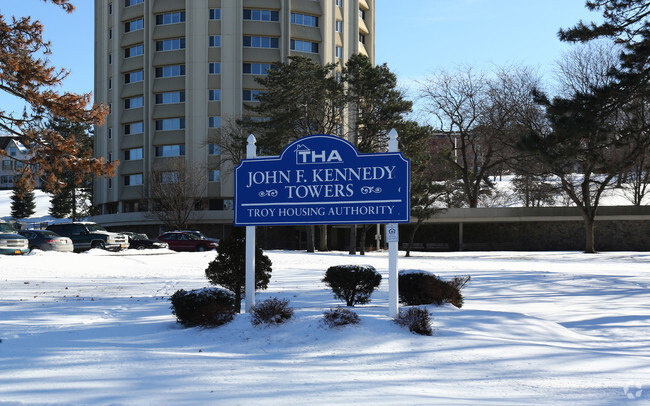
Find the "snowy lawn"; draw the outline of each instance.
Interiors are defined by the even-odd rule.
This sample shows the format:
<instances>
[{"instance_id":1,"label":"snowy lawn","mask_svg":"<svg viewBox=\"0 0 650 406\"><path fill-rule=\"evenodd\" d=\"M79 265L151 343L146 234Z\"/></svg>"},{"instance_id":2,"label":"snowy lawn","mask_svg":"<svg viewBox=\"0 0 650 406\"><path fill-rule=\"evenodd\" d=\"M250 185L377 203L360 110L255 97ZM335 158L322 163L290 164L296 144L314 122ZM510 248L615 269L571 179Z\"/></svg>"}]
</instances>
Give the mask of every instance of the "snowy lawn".
<instances>
[{"instance_id":1,"label":"snowy lawn","mask_svg":"<svg viewBox=\"0 0 650 406\"><path fill-rule=\"evenodd\" d=\"M364 257L337 253L267 252L274 265L269 289L258 293L257 302L271 297L288 298L296 316L289 324L273 327L252 327L248 314L238 314L232 323L214 329L182 328L171 314L169 296L179 289L187 290L209 286L203 272L216 253L161 253L155 250L126 256L94 250L85 254L36 253L23 257L0 256L0 404L95 405L111 404L192 405L325 405L340 404L385 405L479 404L486 405L596 405L650 405L650 253L605 253L594 255L569 252L535 253L528 252L434 253L399 259L399 268L430 270L445 279L468 273L472 278L464 291L465 305L461 310L452 306L432 307L434 336L417 336L394 324L388 316L387 253L372 253ZM331 330L322 324L322 312L340 304L320 280L329 266L339 264L371 264L385 277L368 305L354 307L362 322L357 326Z\"/></svg>"}]
</instances>

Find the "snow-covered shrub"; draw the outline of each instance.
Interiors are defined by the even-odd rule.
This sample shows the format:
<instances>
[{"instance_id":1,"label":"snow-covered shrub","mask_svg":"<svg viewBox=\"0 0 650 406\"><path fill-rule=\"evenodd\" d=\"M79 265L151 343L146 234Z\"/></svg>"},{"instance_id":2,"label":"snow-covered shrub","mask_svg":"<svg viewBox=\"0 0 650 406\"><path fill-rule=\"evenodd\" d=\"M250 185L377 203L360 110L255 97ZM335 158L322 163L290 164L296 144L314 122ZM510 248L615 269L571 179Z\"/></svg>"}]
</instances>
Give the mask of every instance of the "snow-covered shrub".
<instances>
[{"instance_id":1,"label":"snow-covered shrub","mask_svg":"<svg viewBox=\"0 0 650 406\"><path fill-rule=\"evenodd\" d=\"M270 325L273 324L281 324L289 320L293 315L293 309L289 307L288 308L289 300L287 299L270 298L254 306L251 310L251 320L253 325L266 324Z\"/></svg>"},{"instance_id":2,"label":"snow-covered shrub","mask_svg":"<svg viewBox=\"0 0 650 406\"><path fill-rule=\"evenodd\" d=\"M359 324L360 320L358 315L354 312L348 309L337 307L324 312L324 323L331 328L339 327L350 324Z\"/></svg>"},{"instance_id":3,"label":"snow-covered shrub","mask_svg":"<svg viewBox=\"0 0 650 406\"><path fill-rule=\"evenodd\" d=\"M374 290L381 282L382 277L371 265L339 265L330 267L326 272L322 282L326 283L332 290L335 298L340 299L345 301L347 306L353 306L356 304L364 304L370 302L370 297Z\"/></svg>"},{"instance_id":4,"label":"snow-covered shrub","mask_svg":"<svg viewBox=\"0 0 650 406\"><path fill-rule=\"evenodd\" d=\"M450 281L444 281L430 272L418 270L405 270L399 272L399 293L400 301L408 306L427 304L441 305L445 303L450 303L459 308L463 306L463 297L460 291L470 279L469 275L461 277L456 277Z\"/></svg>"},{"instance_id":5,"label":"snow-covered shrub","mask_svg":"<svg viewBox=\"0 0 650 406\"><path fill-rule=\"evenodd\" d=\"M407 309L400 310L399 314L394 320L397 324L404 327L408 327L410 331L417 334L431 336L433 333L431 326L431 321L430 314L426 308L409 308Z\"/></svg>"},{"instance_id":6,"label":"snow-covered shrub","mask_svg":"<svg viewBox=\"0 0 650 406\"><path fill-rule=\"evenodd\" d=\"M172 313L176 316L177 322L181 324L185 327L204 326L210 327L222 325L232 320L234 313L234 295L230 292L226 290L218 288L203 288L189 291L178 290L170 297Z\"/></svg>"}]
</instances>

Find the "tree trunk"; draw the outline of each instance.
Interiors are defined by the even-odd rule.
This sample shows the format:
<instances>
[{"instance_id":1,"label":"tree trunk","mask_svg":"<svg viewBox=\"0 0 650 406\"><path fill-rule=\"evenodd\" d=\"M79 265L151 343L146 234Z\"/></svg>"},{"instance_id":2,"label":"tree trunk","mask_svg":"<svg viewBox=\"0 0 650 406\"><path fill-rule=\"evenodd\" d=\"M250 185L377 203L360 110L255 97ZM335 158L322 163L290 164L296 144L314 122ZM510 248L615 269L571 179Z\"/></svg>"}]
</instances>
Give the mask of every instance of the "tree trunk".
<instances>
[{"instance_id":1,"label":"tree trunk","mask_svg":"<svg viewBox=\"0 0 650 406\"><path fill-rule=\"evenodd\" d=\"M234 311L236 313L240 313L241 311L241 309L242 293L239 291L235 292L234 291L235 296Z\"/></svg>"},{"instance_id":2,"label":"tree trunk","mask_svg":"<svg viewBox=\"0 0 650 406\"><path fill-rule=\"evenodd\" d=\"M413 244L416 233L421 224L422 224L423 220L418 220L414 227L409 236L408 244L406 253L405 257L410 257L410 253L412 244Z\"/></svg>"},{"instance_id":3,"label":"tree trunk","mask_svg":"<svg viewBox=\"0 0 650 406\"><path fill-rule=\"evenodd\" d=\"M319 251L328 251L328 236L327 225L321 225L319 226L320 232Z\"/></svg>"},{"instance_id":4,"label":"tree trunk","mask_svg":"<svg viewBox=\"0 0 650 406\"><path fill-rule=\"evenodd\" d=\"M366 231L366 226L364 225L363 224L361 228L360 239L360 255L365 255L365 251Z\"/></svg>"},{"instance_id":5,"label":"tree trunk","mask_svg":"<svg viewBox=\"0 0 650 406\"><path fill-rule=\"evenodd\" d=\"M314 226L312 225L308 225L306 230L307 244L307 252L311 253L315 252L314 235Z\"/></svg>"},{"instance_id":6,"label":"tree trunk","mask_svg":"<svg viewBox=\"0 0 650 406\"><path fill-rule=\"evenodd\" d=\"M77 203L76 198L77 200L76 193L76 188L72 186L71 191L71 217L73 222L77 221Z\"/></svg>"},{"instance_id":7,"label":"tree trunk","mask_svg":"<svg viewBox=\"0 0 650 406\"><path fill-rule=\"evenodd\" d=\"M356 225L350 225L350 234L349 251L349 255L356 255Z\"/></svg>"},{"instance_id":8,"label":"tree trunk","mask_svg":"<svg viewBox=\"0 0 650 406\"><path fill-rule=\"evenodd\" d=\"M585 234L586 240L585 253L596 253L595 246L594 230L595 226L595 220L589 216L585 216L585 228L586 236Z\"/></svg>"}]
</instances>

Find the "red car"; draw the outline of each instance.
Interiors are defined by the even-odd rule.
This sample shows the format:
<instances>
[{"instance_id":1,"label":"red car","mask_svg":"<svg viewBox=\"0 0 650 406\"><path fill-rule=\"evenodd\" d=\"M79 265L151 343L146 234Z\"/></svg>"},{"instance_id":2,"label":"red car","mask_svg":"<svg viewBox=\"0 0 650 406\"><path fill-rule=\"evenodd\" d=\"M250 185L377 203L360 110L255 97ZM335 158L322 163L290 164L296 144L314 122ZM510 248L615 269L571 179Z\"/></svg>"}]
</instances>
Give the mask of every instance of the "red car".
<instances>
[{"instance_id":1,"label":"red car","mask_svg":"<svg viewBox=\"0 0 650 406\"><path fill-rule=\"evenodd\" d=\"M171 250L178 251L195 251L202 252L208 250L216 249L217 245L214 241L199 237L192 232L184 231L170 231L162 234L156 238L160 241L166 242Z\"/></svg>"}]
</instances>

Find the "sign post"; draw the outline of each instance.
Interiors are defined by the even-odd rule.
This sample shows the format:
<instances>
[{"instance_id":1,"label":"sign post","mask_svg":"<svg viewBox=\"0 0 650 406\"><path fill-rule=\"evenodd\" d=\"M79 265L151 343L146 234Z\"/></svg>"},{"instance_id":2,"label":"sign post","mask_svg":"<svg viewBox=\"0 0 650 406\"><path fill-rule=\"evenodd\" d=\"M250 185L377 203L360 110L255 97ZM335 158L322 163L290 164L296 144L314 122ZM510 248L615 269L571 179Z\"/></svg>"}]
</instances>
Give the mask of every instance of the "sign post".
<instances>
[{"instance_id":1,"label":"sign post","mask_svg":"<svg viewBox=\"0 0 650 406\"><path fill-rule=\"evenodd\" d=\"M254 280L255 226L264 225L364 224L388 224L386 233L389 246L389 278L390 312L391 316L397 315L397 269L398 223L408 223L410 219L410 162L398 151L396 130L390 130L389 153L360 154L348 140L330 135L313 135L301 138L289 144L279 156L256 157L255 136L248 137L247 157L235 169L235 193L234 226L246 226L246 311L249 312L254 304L255 284Z\"/></svg>"},{"instance_id":2,"label":"sign post","mask_svg":"<svg viewBox=\"0 0 650 406\"><path fill-rule=\"evenodd\" d=\"M245 280L245 308L247 313L250 313L255 303L255 246L256 234L255 226L246 226L246 247ZM256 158L256 139L252 134L248 136L247 153L247 158L250 159Z\"/></svg>"}]
</instances>

